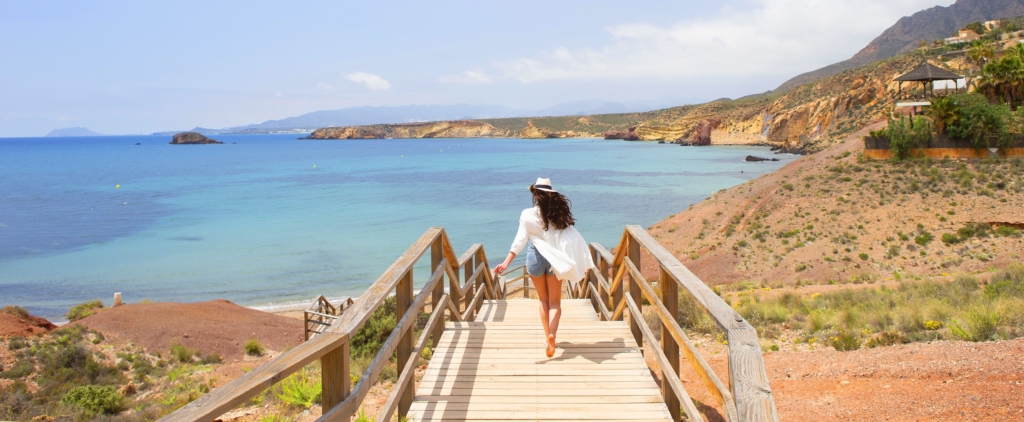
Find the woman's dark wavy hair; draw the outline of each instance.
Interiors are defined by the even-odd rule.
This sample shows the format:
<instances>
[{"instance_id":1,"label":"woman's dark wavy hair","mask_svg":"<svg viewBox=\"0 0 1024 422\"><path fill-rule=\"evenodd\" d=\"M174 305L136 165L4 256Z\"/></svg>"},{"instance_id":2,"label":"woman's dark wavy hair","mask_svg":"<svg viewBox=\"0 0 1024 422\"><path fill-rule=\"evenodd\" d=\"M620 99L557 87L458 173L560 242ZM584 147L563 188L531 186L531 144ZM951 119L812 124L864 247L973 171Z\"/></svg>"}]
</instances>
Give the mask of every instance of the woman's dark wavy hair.
<instances>
[{"instance_id":1,"label":"woman's dark wavy hair","mask_svg":"<svg viewBox=\"0 0 1024 422\"><path fill-rule=\"evenodd\" d=\"M571 202L563 195L557 192L550 192L537 189L532 185L529 187L533 197L533 203L539 207L545 231L552 227L557 230L563 230L575 224L575 220L571 211Z\"/></svg>"}]
</instances>

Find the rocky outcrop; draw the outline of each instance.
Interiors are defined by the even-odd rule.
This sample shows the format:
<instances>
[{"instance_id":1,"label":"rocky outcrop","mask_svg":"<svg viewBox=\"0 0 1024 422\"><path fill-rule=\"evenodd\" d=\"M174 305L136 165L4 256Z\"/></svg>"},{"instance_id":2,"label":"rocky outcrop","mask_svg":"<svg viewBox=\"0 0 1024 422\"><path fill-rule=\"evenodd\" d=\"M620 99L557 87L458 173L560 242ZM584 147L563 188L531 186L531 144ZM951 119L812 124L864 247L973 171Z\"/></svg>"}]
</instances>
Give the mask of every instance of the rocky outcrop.
<instances>
[{"instance_id":1,"label":"rocky outcrop","mask_svg":"<svg viewBox=\"0 0 1024 422\"><path fill-rule=\"evenodd\" d=\"M460 138L483 137L500 137L510 135L505 131L500 130L489 124L477 121L445 121L439 122L370 125L321 128L311 133L306 139L373 139L396 138Z\"/></svg>"},{"instance_id":2,"label":"rocky outcrop","mask_svg":"<svg viewBox=\"0 0 1024 422\"><path fill-rule=\"evenodd\" d=\"M720 119L703 119L699 121L696 129L692 136L691 143L695 146L704 146L711 145L711 135L713 130L717 129L722 122Z\"/></svg>"},{"instance_id":3,"label":"rocky outcrop","mask_svg":"<svg viewBox=\"0 0 1024 422\"><path fill-rule=\"evenodd\" d=\"M197 132L182 132L174 135L173 136L169 144L224 144L222 142L211 139Z\"/></svg>"},{"instance_id":4,"label":"rocky outcrop","mask_svg":"<svg viewBox=\"0 0 1024 422\"><path fill-rule=\"evenodd\" d=\"M641 139L635 132L637 128L635 125L624 130L609 130L604 133L604 139L618 139L631 141L635 141Z\"/></svg>"},{"instance_id":5,"label":"rocky outcrop","mask_svg":"<svg viewBox=\"0 0 1024 422\"><path fill-rule=\"evenodd\" d=\"M750 155L746 156L745 161L750 162L772 161L781 161L777 158L772 158L770 159L769 159Z\"/></svg>"}]
</instances>

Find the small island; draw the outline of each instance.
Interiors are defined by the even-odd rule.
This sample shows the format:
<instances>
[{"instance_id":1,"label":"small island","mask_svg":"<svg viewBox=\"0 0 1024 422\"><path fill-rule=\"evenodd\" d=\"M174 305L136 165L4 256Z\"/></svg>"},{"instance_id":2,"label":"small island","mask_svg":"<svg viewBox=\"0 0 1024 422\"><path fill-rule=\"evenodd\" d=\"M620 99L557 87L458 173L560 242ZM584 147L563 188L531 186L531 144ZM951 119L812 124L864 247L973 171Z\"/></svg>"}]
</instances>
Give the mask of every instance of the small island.
<instances>
[{"instance_id":1,"label":"small island","mask_svg":"<svg viewBox=\"0 0 1024 422\"><path fill-rule=\"evenodd\" d=\"M224 144L222 142L209 138L197 132L182 132L174 135L169 144Z\"/></svg>"}]
</instances>

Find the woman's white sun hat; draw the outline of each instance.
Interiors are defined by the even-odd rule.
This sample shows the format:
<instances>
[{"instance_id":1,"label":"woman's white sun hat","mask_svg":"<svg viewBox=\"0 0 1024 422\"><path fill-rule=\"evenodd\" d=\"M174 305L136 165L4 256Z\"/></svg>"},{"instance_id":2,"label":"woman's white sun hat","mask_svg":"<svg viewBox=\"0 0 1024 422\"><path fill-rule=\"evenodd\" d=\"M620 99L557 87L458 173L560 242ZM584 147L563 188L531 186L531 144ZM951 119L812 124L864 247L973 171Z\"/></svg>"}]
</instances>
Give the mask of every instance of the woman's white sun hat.
<instances>
[{"instance_id":1,"label":"woman's white sun hat","mask_svg":"<svg viewBox=\"0 0 1024 422\"><path fill-rule=\"evenodd\" d=\"M553 189L551 181L549 178L538 178L532 186L533 189L549 192L553 192L557 193L557 191Z\"/></svg>"}]
</instances>

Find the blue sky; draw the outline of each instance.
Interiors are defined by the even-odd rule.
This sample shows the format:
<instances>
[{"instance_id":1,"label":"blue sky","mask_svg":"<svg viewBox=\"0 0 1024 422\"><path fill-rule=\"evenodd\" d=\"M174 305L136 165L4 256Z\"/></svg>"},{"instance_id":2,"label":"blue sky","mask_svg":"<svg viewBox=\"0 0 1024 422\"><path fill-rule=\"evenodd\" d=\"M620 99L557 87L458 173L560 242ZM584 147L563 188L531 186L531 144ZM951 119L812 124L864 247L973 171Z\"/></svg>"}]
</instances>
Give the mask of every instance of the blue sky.
<instances>
[{"instance_id":1,"label":"blue sky","mask_svg":"<svg viewBox=\"0 0 1024 422\"><path fill-rule=\"evenodd\" d=\"M83 126L101 133L120 134L186 129L196 126L220 128L282 118L313 111L363 105L449 104L493 104L534 110L564 102L595 98L613 101L735 97L772 89L790 77L849 57L901 17L935 5L948 6L951 0L739 0L719 2L687 1L476 1L272 2L253 0L241 2L0 1L0 136L42 136L53 128Z\"/></svg>"}]
</instances>

